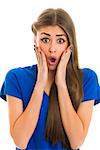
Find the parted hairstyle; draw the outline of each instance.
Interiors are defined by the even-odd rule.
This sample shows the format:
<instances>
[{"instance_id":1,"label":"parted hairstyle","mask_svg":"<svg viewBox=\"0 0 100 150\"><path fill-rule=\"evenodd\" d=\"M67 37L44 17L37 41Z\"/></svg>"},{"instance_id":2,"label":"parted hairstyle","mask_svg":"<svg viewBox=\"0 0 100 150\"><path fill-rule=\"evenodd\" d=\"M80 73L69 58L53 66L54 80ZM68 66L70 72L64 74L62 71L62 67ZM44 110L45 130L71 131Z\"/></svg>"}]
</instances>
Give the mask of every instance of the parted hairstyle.
<instances>
[{"instance_id":1,"label":"parted hairstyle","mask_svg":"<svg viewBox=\"0 0 100 150\"><path fill-rule=\"evenodd\" d=\"M76 37L75 28L72 20L69 14L64 10L60 8L52 9L54 8L47 8L49 9L45 9L39 16L37 20L37 21L34 22L31 27L32 31L36 37L38 30L44 27L51 26L59 26L65 32L68 39L68 45L71 45L71 48L72 52L67 66L66 73L66 84L68 88L69 95L73 106L76 112L78 108L83 96L82 81L83 77L82 73L82 69L79 68L78 56L77 47ZM61 117L59 104L58 99L58 94L57 87L54 81L51 87L50 92L49 98L50 98L47 117L45 129L45 137L47 140L51 140L52 144L53 145L59 142L61 142L63 147L64 148L68 147L72 150L67 134L64 129L64 128Z\"/></svg>"}]
</instances>

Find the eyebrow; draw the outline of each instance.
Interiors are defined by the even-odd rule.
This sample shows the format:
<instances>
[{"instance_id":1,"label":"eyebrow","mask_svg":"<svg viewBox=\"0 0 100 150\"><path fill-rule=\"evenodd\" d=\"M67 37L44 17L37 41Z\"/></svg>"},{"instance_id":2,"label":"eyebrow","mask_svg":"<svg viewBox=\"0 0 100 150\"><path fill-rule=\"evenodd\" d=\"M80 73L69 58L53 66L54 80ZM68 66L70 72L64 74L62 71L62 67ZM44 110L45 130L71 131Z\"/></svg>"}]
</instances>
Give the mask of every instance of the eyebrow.
<instances>
[{"instance_id":1,"label":"eyebrow","mask_svg":"<svg viewBox=\"0 0 100 150\"><path fill-rule=\"evenodd\" d=\"M50 34L43 32L40 34L44 34L48 36L52 36ZM65 36L66 38L66 35L64 34L58 34L55 36Z\"/></svg>"}]
</instances>

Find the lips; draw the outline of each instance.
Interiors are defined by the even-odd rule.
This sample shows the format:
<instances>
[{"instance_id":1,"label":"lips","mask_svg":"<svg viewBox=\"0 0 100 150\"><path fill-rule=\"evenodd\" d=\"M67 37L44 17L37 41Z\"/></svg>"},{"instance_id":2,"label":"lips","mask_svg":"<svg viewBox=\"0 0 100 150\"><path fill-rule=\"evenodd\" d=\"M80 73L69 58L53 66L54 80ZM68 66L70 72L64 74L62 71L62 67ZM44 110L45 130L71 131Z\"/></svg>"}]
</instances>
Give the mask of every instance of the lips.
<instances>
[{"instance_id":1,"label":"lips","mask_svg":"<svg viewBox=\"0 0 100 150\"><path fill-rule=\"evenodd\" d=\"M53 56L49 56L51 57L48 57L48 63L51 65L55 65L57 61L57 57Z\"/></svg>"}]
</instances>

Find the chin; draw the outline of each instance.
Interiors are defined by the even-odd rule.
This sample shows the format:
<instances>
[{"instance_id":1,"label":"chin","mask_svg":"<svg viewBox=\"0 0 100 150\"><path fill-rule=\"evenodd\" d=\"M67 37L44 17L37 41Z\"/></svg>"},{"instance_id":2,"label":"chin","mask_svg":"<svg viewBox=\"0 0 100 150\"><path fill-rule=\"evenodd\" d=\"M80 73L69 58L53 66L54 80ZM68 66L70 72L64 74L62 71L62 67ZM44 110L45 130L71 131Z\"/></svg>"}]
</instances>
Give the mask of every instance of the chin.
<instances>
[{"instance_id":1,"label":"chin","mask_svg":"<svg viewBox=\"0 0 100 150\"><path fill-rule=\"evenodd\" d=\"M48 69L54 71L56 70L57 66L48 66Z\"/></svg>"}]
</instances>

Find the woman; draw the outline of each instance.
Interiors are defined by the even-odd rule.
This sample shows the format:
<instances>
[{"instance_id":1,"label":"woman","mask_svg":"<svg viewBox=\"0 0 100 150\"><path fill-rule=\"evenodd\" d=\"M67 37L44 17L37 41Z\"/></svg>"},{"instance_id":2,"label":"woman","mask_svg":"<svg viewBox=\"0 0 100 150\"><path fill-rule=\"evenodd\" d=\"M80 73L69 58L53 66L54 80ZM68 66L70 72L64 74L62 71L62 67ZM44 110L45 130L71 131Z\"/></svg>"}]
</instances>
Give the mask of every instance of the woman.
<instances>
[{"instance_id":1,"label":"woman","mask_svg":"<svg viewBox=\"0 0 100 150\"><path fill-rule=\"evenodd\" d=\"M59 149L59 150L63 149L70 150L74 149L78 149L83 142L87 134L92 114L93 106L100 102L100 93L98 81L96 74L94 71L88 68L80 69L78 61L77 47L74 24L68 13L65 10L57 8L59 9L47 9L42 12L38 18L37 21L32 24L32 30L34 34L34 48L36 55L38 63L36 65L16 68L9 71L6 76L5 81L2 87L1 92L1 97L8 101L9 112L10 128L10 132L13 139L17 147L17 150L23 149L28 150L35 150L39 149L44 150Z\"/></svg>"}]
</instances>

